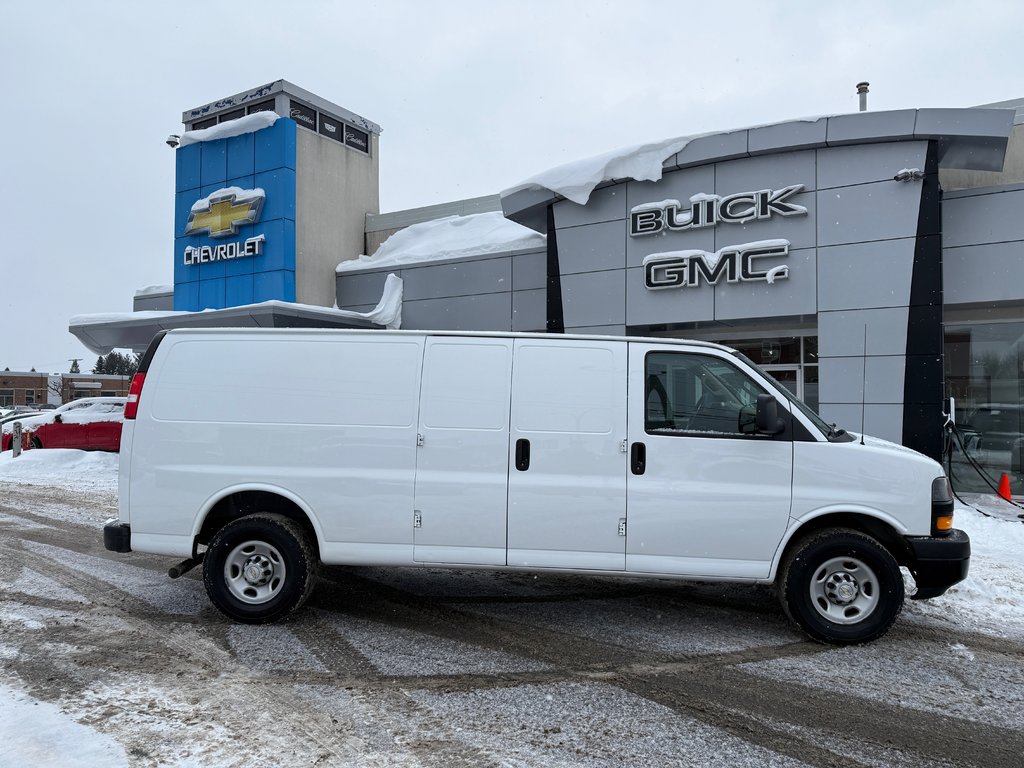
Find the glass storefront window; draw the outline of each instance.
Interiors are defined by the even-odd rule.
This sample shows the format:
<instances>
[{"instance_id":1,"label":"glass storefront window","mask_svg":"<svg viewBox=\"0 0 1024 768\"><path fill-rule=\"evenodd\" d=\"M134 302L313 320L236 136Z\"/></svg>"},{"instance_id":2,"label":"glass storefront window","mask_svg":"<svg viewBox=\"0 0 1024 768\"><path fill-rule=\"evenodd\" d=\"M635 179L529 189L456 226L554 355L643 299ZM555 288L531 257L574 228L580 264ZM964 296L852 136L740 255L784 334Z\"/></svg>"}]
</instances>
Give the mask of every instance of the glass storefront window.
<instances>
[{"instance_id":1,"label":"glass storefront window","mask_svg":"<svg viewBox=\"0 0 1024 768\"><path fill-rule=\"evenodd\" d=\"M946 395L956 398L956 420L964 447L954 442L952 474L955 488L960 491L991 493L991 489L972 464L972 459L988 477L989 482L997 485L1002 474L1006 472L1018 490L1024 478L1021 464L1024 451L1024 322L946 326L944 350Z\"/></svg>"},{"instance_id":2,"label":"glass storefront window","mask_svg":"<svg viewBox=\"0 0 1024 768\"><path fill-rule=\"evenodd\" d=\"M801 337L775 337L777 338L734 340L728 340L717 342L737 350L759 365L795 364L801 361Z\"/></svg>"},{"instance_id":3,"label":"glass storefront window","mask_svg":"<svg viewBox=\"0 0 1024 768\"><path fill-rule=\"evenodd\" d=\"M817 411L819 407L818 368L818 336L787 336L781 337L746 339L725 339L717 342L735 349L763 368L787 389L804 401L812 410Z\"/></svg>"}]
</instances>

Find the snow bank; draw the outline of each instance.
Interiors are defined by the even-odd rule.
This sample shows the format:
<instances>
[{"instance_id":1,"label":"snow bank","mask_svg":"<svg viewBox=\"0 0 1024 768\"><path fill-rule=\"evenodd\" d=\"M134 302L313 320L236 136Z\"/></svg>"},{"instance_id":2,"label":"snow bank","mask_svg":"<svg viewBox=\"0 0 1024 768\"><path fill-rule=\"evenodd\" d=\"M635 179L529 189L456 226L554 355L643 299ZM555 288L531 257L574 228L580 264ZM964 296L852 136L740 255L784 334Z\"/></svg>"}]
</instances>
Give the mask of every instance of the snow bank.
<instances>
[{"instance_id":1,"label":"snow bank","mask_svg":"<svg viewBox=\"0 0 1024 768\"><path fill-rule=\"evenodd\" d=\"M262 111L224 122L206 129L187 131L180 137L179 146L183 147L191 144L236 136L260 130L272 126L280 116L270 111Z\"/></svg>"},{"instance_id":2,"label":"snow bank","mask_svg":"<svg viewBox=\"0 0 1024 768\"><path fill-rule=\"evenodd\" d=\"M54 487L74 491L117 493L119 455L115 453L69 449L44 449L25 450L15 459L10 451L0 452L0 487L5 482Z\"/></svg>"},{"instance_id":3,"label":"snow bank","mask_svg":"<svg viewBox=\"0 0 1024 768\"><path fill-rule=\"evenodd\" d=\"M1024 581L1024 523L989 517L975 510L958 505L955 512L954 524L970 536L972 552L968 578L940 597L926 601L908 601L906 611L912 616L952 624L969 630L1004 636L1024 637L1024 594L1020 586ZM993 495L988 502L978 506L983 510L1000 502Z\"/></svg>"},{"instance_id":4,"label":"snow bank","mask_svg":"<svg viewBox=\"0 0 1024 768\"><path fill-rule=\"evenodd\" d=\"M461 216L452 216L412 225L397 232L386 240L372 256L361 255L357 259L342 261L336 268L336 273L380 267L392 267L437 260L460 258L532 248L543 248L547 237L507 219L499 211Z\"/></svg>"},{"instance_id":5,"label":"snow bank","mask_svg":"<svg viewBox=\"0 0 1024 768\"><path fill-rule=\"evenodd\" d=\"M95 766L128 766L128 755L116 740L80 723L53 704L36 700L0 682L0 738L3 742L3 759L5 765L45 768L91 768Z\"/></svg>"}]
</instances>

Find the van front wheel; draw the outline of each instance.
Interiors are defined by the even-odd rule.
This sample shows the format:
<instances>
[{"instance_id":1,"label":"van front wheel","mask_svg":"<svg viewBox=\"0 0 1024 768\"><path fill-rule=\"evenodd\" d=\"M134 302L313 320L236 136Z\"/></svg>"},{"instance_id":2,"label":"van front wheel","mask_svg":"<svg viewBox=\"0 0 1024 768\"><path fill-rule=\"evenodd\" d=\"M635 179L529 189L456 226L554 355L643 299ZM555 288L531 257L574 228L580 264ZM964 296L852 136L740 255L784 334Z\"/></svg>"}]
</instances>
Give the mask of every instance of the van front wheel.
<instances>
[{"instance_id":1,"label":"van front wheel","mask_svg":"<svg viewBox=\"0 0 1024 768\"><path fill-rule=\"evenodd\" d=\"M239 622L257 624L277 621L300 607L312 592L318 568L318 560L303 529L294 521L281 515L266 513L259 513L243 517L228 524L218 531L211 541L203 562L204 585L213 604L227 616Z\"/></svg>"},{"instance_id":2,"label":"van front wheel","mask_svg":"<svg viewBox=\"0 0 1024 768\"><path fill-rule=\"evenodd\" d=\"M787 615L816 641L834 644L845 644L869 642L885 634L898 617L904 602L904 582L899 566L890 553L874 538L855 530L834 528L818 531L797 544L788 555L781 568L779 577L780 597Z\"/></svg>"}]
</instances>

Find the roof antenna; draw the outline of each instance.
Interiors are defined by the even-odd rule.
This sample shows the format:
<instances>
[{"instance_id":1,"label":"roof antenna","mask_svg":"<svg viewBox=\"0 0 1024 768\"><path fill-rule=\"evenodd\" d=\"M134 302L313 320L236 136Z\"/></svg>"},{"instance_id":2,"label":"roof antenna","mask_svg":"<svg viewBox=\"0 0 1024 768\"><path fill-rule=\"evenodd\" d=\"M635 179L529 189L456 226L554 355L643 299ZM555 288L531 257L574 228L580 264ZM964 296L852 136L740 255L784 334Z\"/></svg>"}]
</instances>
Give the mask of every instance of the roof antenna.
<instances>
[{"instance_id":1,"label":"roof antenna","mask_svg":"<svg viewBox=\"0 0 1024 768\"><path fill-rule=\"evenodd\" d=\"M860 444L864 446L865 409L866 411L866 380L867 356L866 352L867 326L865 323L864 328L864 351L862 377L862 414L860 434Z\"/></svg>"}]
</instances>

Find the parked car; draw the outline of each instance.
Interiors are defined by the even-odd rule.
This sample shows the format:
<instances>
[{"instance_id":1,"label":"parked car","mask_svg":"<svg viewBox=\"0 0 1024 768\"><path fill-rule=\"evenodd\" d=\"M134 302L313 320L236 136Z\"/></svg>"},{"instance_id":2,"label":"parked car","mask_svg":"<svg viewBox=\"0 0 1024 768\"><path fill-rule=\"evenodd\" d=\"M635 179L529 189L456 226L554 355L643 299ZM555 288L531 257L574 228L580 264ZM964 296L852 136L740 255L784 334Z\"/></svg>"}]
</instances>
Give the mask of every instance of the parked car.
<instances>
[{"instance_id":1,"label":"parked car","mask_svg":"<svg viewBox=\"0 0 1024 768\"><path fill-rule=\"evenodd\" d=\"M35 411L31 411L29 412L9 412L5 415L0 416L0 425L12 423L19 420L23 421L27 418L33 416L40 415L41 412Z\"/></svg>"},{"instance_id":2,"label":"parked car","mask_svg":"<svg viewBox=\"0 0 1024 768\"><path fill-rule=\"evenodd\" d=\"M23 448L73 448L85 450L119 451L124 409L126 397L98 397L75 400L49 412L12 420L2 425L3 434L0 440L0 450L10 450L12 439L13 421L21 421L23 429Z\"/></svg>"},{"instance_id":3,"label":"parked car","mask_svg":"<svg viewBox=\"0 0 1024 768\"><path fill-rule=\"evenodd\" d=\"M975 436L976 448L997 451L1011 451L1016 442L1024 436L1024 407L1020 404L994 404L986 403L978 406L967 418L965 424L961 426L961 431Z\"/></svg>"}]
</instances>

